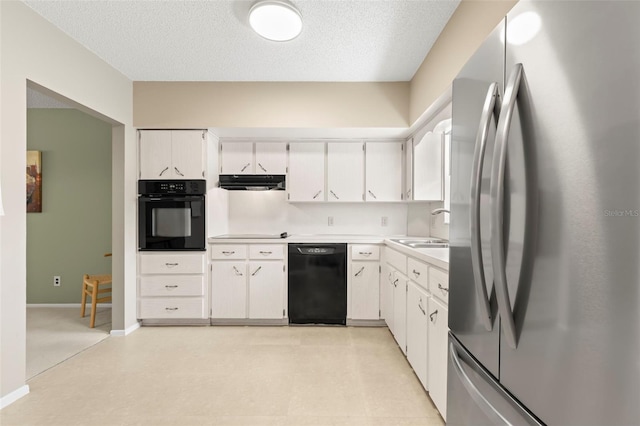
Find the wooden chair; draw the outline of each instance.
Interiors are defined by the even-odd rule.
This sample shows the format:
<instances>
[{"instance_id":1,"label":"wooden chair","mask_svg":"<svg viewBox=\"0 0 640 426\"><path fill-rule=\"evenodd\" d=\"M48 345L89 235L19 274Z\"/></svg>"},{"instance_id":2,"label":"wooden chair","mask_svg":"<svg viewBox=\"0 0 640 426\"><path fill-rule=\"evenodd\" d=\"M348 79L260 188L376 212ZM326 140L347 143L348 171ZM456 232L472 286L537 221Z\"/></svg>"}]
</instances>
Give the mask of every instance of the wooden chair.
<instances>
[{"instance_id":1,"label":"wooden chair","mask_svg":"<svg viewBox=\"0 0 640 426\"><path fill-rule=\"evenodd\" d=\"M97 275L91 275L85 274L83 277L81 309L81 317L85 317L85 308L87 295L91 297L91 307L90 328L95 328L95 318L97 306L97 303L108 302L112 302L111 292L112 276L111 274ZM101 294L109 293L107 296L99 297ZM105 257L111 256L111 253L106 253Z\"/></svg>"}]
</instances>

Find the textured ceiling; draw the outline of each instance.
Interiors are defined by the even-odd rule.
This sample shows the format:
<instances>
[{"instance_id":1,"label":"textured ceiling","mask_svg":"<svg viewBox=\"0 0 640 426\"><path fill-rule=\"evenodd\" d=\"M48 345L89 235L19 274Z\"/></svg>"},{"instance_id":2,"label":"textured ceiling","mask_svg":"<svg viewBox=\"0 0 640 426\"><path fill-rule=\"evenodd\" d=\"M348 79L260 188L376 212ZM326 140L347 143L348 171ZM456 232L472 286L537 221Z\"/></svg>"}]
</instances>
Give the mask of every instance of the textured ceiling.
<instances>
[{"instance_id":1,"label":"textured ceiling","mask_svg":"<svg viewBox=\"0 0 640 426\"><path fill-rule=\"evenodd\" d=\"M197 1L57 0L24 0L30 7L134 81L407 81L411 79L458 5L460 0L293 0L303 17L303 31L295 40L283 43L267 41L253 32L248 25L247 13L254 1L230 0Z\"/></svg>"}]
</instances>

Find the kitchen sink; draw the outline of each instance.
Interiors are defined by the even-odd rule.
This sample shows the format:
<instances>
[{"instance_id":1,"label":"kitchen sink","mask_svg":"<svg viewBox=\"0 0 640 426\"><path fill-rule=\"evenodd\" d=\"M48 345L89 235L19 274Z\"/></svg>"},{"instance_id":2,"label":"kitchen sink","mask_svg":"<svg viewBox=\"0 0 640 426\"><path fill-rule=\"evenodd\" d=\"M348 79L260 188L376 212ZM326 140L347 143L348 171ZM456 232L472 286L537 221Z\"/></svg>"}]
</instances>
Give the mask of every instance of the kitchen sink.
<instances>
[{"instance_id":1,"label":"kitchen sink","mask_svg":"<svg viewBox=\"0 0 640 426\"><path fill-rule=\"evenodd\" d=\"M425 238L423 239L391 239L391 241L413 248L446 248L450 246L447 241L442 239L434 238Z\"/></svg>"}]
</instances>

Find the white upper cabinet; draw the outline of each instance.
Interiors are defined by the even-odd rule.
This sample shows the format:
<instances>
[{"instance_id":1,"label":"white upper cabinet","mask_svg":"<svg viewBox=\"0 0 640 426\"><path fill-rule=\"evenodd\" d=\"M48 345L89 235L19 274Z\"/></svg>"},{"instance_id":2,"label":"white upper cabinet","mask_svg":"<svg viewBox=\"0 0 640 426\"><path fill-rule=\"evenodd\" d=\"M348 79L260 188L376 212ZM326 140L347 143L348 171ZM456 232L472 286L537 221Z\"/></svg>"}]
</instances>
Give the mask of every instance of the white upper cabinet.
<instances>
[{"instance_id":1,"label":"white upper cabinet","mask_svg":"<svg viewBox=\"0 0 640 426\"><path fill-rule=\"evenodd\" d=\"M361 142L329 142L327 146L327 200L331 202L358 201L363 201L364 181L364 144Z\"/></svg>"},{"instance_id":2,"label":"white upper cabinet","mask_svg":"<svg viewBox=\"0 0 640 426\"><path fill-rule=\"evenodd\" d=\"M290 143L289 158L289 171L287 179L287 185L289 201L325 201L325 151L323 142L294 142Z\"/></svg>"},{"instance_id":3,"label":"white upper cabinet","mask_svg":"<svg viewBox=\"0 0 640 426\"><path fill-rule=\"evenodd\" d=\"M443 149L444 133L440 132L435 132L428 131L417 143L414 141L413 151L414 176L413 180L414 186L414 200L424 200L428 201L443 200Z\"/></svg>"},{"instance_id":4,"label":"white upper cabinet","mask_svg":"<svg viewBox=\"0 0 640 426\"><path fill-rule=\"evenodd\" d=\"M256 142L224 141L220 145L221 149L220 174L233 174L237 175L246 174L267 174L271 175L278 174L284 175L286 172L287 161L286 154L286 142Z\"/></svg>"},{"instance_id":5,"label":"white upper cabinet","mask_svg":"<svg viewBox=\"0 0 640 426\"><path fill-rule=\"evenodd\" d=\"M251 142L220 142L221 150L221 158L220 162L221 166L220 171L221 174L254 174L253 143Z\"/></svg>"},{"instance_id":6,"label":"white upper cabinet","mask_svg":"<svg viewBox=\"0 0 640 426\"><path fill-rule=\"evenodd\" d=\"M395 142L366 142L366 180L365 197L366 201L401 201L403 198L403 187L402 183L403 177L402 169L403 155L403 144Z\"/></svg>"},{"instance_id":7,"label":"white upper cabinet","mask_svg":"<svg viewBox=\"0 0 640 426\"><path fill-rule=\"evenodd\" d=\"M140 162L140 179L203 179L205 175L205 144L204 131L196 130L142 130L140 134L139 144Z\"/></svg>"},{"instance_id":8,"label":"white upper cabinet","mask_svg":"<svg viewBox=\"0 0 640 426\"><path fill-rule=\"evenodd\" d=\"M280 142L255 143L255 173L259 174L282 175L286 174L287 161L286 154L286 143Z\"/></svg>"}]
</instances>

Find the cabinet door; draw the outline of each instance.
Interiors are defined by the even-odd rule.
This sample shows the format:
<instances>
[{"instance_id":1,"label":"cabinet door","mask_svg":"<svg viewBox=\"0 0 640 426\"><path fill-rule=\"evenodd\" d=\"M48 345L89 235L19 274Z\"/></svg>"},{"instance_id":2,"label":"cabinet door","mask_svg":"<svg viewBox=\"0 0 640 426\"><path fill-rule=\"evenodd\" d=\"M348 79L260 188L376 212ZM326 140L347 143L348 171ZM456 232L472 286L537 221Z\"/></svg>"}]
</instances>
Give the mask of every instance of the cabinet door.
<instances>
[{"instance_id":1,"label":"cabinet door","mask_svg":"<svg viewBox=\"0 0 640 426\"><path fill-rule=\"evenodd\" d=\"M407 358L412 367L425 389L428 390L428 322L427 316L428 304L428 296L426 292L416 284L410 281L407 294L407 335L406 339L407 349Z\"/></svg>"},{"instance_id":2,"label":"cabinet door","mask_svg":"<svg viewBox=\"0 0 640 426\"><path fill-rule=\"evenodd\" d=\"M351 319L375 320L379 319L380 311L379 297L380 287L380 275L378 262L364 261L353 261L351 269Z\"/></svg>"},{"instance_id":3,"label":"cabinet door","mask_svg":"<svg viewBox=\"0 0 640 426\"><path fill-rule=\"evenodd\" d=\"M140 173L140 179L170 179L172 175L171 172L171 131L141 131L139 143Z\"/></svg>"},{"instance_id":4,"label":"cabinet door","mask_svg":"<svg viewBox=\"0 0 640 426\"><path fill-rule=\"evenodd\" d=\"M328 151L327 158L327 200L332 202L349 201L363 201L364 179L364 158L363 143L341 142L332 142L327 144Z\"/></svg>"},{"instance_id":5,"label":"cabinet door","mask_svg":"<svg viewBox=\"0 0 640 426\"><path fill-rule=\"evenodd\" d=\"M249 318L256 319L282 319L284 316L284 285L285 281L284 262L280 261L269 261L257 262L253 261L249 263Z\"/></svg>"},{"instance_id":6,"label":"cabinet door","mask_svg":"<svg viewBox=\"0 0 640 426\"><path fill-rule=\"evenodd\" d=\"M431 398L446 422L447 382L447 366L448 310L446 306L435 299L430 298L428 311L429 319L429 329L428 333L429 345L428 359L429 383L429 392Z\"/></svg>"},{"instance_id":7,"label":"cabinet door","mask_svg":"<svg viewBox=\"0 0 640 426\"><path fill-rule=\"evenodd\" d=\"M404 165L405 176L404 183L405 183L404 190L404 200L413 200L413 138L408 140L405 144L404 151L405 154L404 159L405 160Z\"/></svg>"},{"instance_id":8,"label":"cabinet door","mask_svg":"<svg viewBox=\"0 0 640 426\"><path fill-rule=\"evenodd\" d=\"M392 268L385 262L383 262L380 282L381 316L385 321L389 329L393 332L393 291L394 287L392 283L394 274Z\"/></svg>"},{"instance_id":9,"label":"cabinet door","mask_svg":"<svg viewBox=\"0 0 640 426\"><path fill-rule=\"evenodd\" d=\"M289 161L289 172L287 182L288 193L290 201L325 201L324 185L325 179L324 143L320 142L295 142L290 144Z\"/></svg>"},{"instance_id":10,"label":"cabinet door","mask_svg":"<svg viewBox=\"0 0 640 426\"><path fill-rule=\"evenodd\" d=\"M366 143L366 189L365 193L366 201L402 201L402 166L403 144L392 142L383 142L381 143Z\"/></svg>"},{"instance_id":11,"label":"cabinet door","mask_svg":"<svg viewBox=\"0 0 640 426\"><path fill-rule=\"evenodd\" d=\"M240 261L222 261L218 262L212 262L211 289L211 296L212 318L246 318L247 284L247 267L246 262Z\"/></svg>"},{"instance_id":12,"label":"cabinet door","mask_svg":"<svg viewBox=\"0 0 640 426\"><path fill-rule=\"evenodd\" d=\"M443 133L439 132L438 133L428 132L414 147L414 200L443 200L443 158L442 154L443 142Z\"/></svg>"},{"instance_id":13,"label":"cabinet door","mask_svg":"<svg viewBox=\"0 0 640 426\"><path fill-rule=\"evenodd\" d=\"M197 130L185 131L172 131L172 140L171 151L172 163L171 170L173 179L205 179L205 159L204 150L205 144L203 131Z\"/></svg>"},{"instance_id":14,"label":"cabinet door","mask_svg":"<svg viewBox=\"0 0 640 426\"><path fill-rule=\"evenodd\" d=\"M408 281L405 277L398 273L396 273L393 284L394 284L393 306L394 314L393 324L394 328L394 336L403 353L406 355L406 314L407 308L406 304L407 298L407 287Z\"/></svg>"},{"instance_id":15,"label":"cabinet door","mask_svg":"<svg viewBox=\"0 0 640 426\"><path fill-rule=\"evenodd\" d=\"M267 143L255 143L255 174L261 174L282 175L286 174L287 161L286 154L286 143L282 142L271 142Z\"/></svg>"},{"instance_id":16,"label":"cabinet door","mask_svg":"<svg viewBox=\"0 0 640 426\"><path fill-rule=\"evenodd\" d=\"M221 158L220 162L221 166L220 171L221 174L254 174L253 153L253 142L221 142Z\"/></svg>"}]
</instances>

